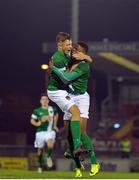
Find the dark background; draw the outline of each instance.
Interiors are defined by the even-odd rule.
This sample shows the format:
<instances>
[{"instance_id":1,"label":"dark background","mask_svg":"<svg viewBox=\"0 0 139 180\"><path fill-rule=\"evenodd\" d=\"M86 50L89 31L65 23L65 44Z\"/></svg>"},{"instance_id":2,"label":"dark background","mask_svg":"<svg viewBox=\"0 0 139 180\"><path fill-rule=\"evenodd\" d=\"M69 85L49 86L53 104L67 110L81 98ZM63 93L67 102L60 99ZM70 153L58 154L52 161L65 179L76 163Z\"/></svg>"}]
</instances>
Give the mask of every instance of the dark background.
<instances>
[{"instance_id":1,"label":"dark background","mask_svg":"<svg viewBox=\"0 0 139 180\"><path fill-rule=\"evenodd\" d=\"M34 131L29 122L31 113L34 107L36 107L39 103L39 95L44 91L45 73L40 67L42 63L47 63L51 54L43 54L42 47L42 42L55 42L55 35L60 31L71 33L71 0L0 0L0 103L0 131L4 132L8 131L21 132L27 132L30 136L30 131ZM138 21L139 15L139 0L80 0L79 12L79 39L86 41L101 41L105 38L107 38L111 41L125 42L134 41L139 41L139 25ZM106 96L106 87L105 74L97 71L97 66L92 72L89 85L89 91L92 91L94 86L92 86L93 78L97 80L95 85L96 97L99 102ZM103 83L104 85L103 92L99 85Z\"/></svg>"}]
</instances>

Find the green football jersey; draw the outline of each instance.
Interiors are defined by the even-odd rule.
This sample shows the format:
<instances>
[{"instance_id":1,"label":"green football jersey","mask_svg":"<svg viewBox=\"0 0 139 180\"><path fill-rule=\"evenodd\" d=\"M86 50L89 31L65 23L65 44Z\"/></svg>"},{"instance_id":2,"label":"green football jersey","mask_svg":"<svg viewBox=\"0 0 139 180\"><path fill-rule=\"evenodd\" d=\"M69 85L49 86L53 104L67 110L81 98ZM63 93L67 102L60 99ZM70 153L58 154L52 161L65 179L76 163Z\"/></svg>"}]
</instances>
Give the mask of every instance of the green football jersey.
<instances>
[{"instance_id":1,"label":"green football jersey","mask_svg":"<svg viewBox=\"0 0 139 180\"><path fill-rule=\"evenodd\" d=\"M33 114L32 113L31 118L35 119L36 121L40 121L43 116L48 115L51 117L51 121L50 122L46 121L47 122L42 122L40 126L38 127L37 128L37 132L46 131L51 131L53 128L53 120L55 113L56 115L56 110L54 110L54 108L50 106L48 106L48 109L43 108L41 107L34 109Z\"/></svg>"},{"instance_id":2,"label":"green football jersey","mask_svg":"<svg viewBox=\"0 0 139 180\"><path fill-rule=\"evenodd\" d=\"M89 63L88 63L84 61L81 62L75 67L76 68L71 71L74 72L75 72L79 74L79 77L72 81L70 85L69 86L69 92L73 93L74 94L84 94L87 90L88 81L90 73L90 67Z\"/></svg>"},{"instance_id":3,"label":"green football jersey","mask_svg":"<svg viewBox=\"0 0 139 180\"><path fill-rule=\"evenodd\" d=\"M53 56L53 60L54 66L55 66L63 71L66 71L68 67L68 65L70 61L70 56L68 56L58 51L56 51ZM52 91L55 90L63 90L67 89L67 87L56 74L52 72L49 78L48 86L48 90Z\"/></svg>"}]
</instances>

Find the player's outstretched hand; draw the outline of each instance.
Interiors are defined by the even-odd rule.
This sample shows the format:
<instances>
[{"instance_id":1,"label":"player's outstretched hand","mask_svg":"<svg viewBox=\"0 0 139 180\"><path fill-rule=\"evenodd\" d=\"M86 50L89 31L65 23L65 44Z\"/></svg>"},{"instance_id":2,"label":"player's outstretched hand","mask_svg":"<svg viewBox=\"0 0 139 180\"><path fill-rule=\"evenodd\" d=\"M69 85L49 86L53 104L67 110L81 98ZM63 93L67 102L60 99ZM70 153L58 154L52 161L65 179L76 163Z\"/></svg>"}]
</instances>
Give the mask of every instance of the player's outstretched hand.
<instances>
[{"instance_id":1,"label":"player's outstretched hand","mask_svg":"<svg viewBox=\"0 0 139 180\"><path fill-rule=\"evenodd\" d=\"M77 60L84 60L85 54L81 52L76 51L76 52L71 55Z\"/></svg>"}]
</instances>

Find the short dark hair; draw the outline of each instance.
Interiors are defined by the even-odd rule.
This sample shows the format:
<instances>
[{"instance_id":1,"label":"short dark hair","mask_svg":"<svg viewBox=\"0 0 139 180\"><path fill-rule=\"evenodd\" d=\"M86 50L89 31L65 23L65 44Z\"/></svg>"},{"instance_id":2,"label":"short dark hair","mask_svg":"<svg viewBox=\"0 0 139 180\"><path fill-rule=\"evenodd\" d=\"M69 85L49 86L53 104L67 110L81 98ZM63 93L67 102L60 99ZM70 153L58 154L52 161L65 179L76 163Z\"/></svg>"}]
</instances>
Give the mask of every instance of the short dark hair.
<instances>
[{"instance_id":1,"label":"short dark hair","mask_svg":"<svg viewBox=\"0 0 139 180\"><path fill-rule=\"evenodd\" d=\"M84 49L87 54L88 50L88 45L83 41L79 41L78 40L77 45L79 45Z\"/></svg>"},{"instance_id":2,"label":"short dark hair","mask_svg":"<svg viewBox=\"0 0 139 180\"><path fill-rule=\"evenodd\" d=\"M47 92L46 94L45 92L41 94L40 97L40 98L44 96L48 97Z\"/></svg>"},{"instance_id":3,"label":"short dark hair","mask_svg":"<svg viewBox=\"0 0 139 180\"><path fill-rule=\"evenodd\" d=\"M66 40L70 40L71 38L70 34L63 32L59 32L56 37L56 41L57 43L62 41L63 42Z\"/></svg>"}]
</instances>

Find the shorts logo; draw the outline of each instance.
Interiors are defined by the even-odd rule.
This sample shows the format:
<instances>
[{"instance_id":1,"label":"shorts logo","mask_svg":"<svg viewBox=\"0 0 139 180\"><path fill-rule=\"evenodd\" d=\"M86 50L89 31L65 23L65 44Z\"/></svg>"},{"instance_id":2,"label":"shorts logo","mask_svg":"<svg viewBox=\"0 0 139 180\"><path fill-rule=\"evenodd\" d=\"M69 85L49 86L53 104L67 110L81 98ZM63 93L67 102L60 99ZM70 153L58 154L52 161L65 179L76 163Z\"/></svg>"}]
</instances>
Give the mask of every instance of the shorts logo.
<instances>
[{"instance_id":1,"label":"shorts logo","mask_svg":"<svg viewBox=\"0 0 139 180\"><path fill-rule=\"evenodd\" d=\"M68 100L72 99L68 96L64 97Z\"/></svg>"}]
</instances>

